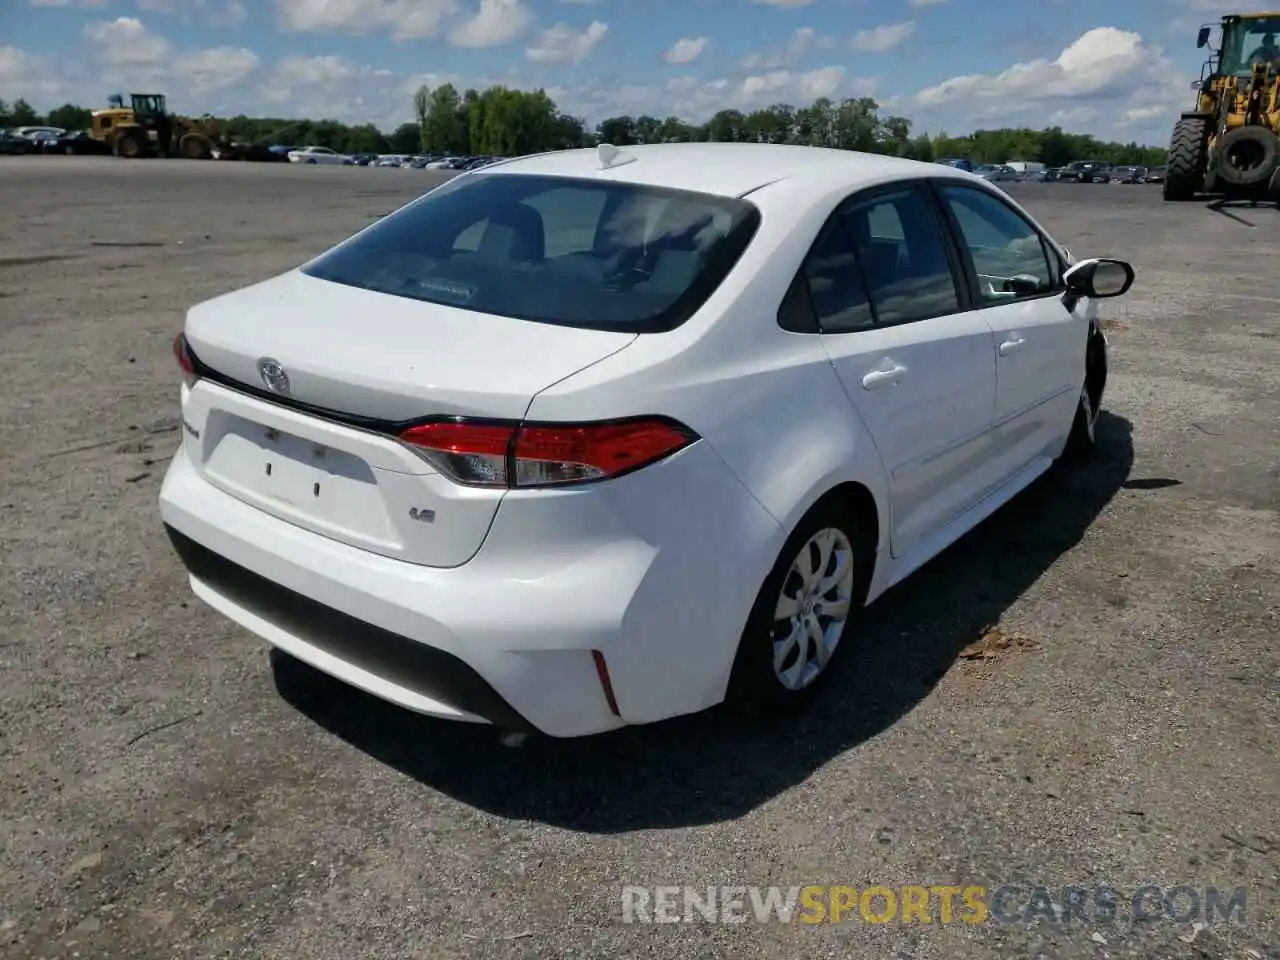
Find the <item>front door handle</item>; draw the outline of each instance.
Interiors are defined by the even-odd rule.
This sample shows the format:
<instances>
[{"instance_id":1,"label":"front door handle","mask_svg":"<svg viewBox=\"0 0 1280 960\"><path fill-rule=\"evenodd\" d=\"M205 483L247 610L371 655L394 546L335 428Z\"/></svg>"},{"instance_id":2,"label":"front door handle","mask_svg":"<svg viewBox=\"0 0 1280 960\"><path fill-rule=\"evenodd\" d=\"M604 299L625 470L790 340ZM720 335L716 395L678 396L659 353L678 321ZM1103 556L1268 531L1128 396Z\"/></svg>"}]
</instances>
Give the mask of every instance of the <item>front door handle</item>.
<instances>
[{"instance_id":1,"label":"front door handle","mask_svg":"<svg viewBox=\"0 0 1280 960\"><path fill-rule=\"evenodd\" d=\"M895 364L888 368L874 370L866 373L862 379L863 389L873 390L893 383L907 372L907 367Z\"/></svg>"},{"instance_id":2,"label":"front door handle","mask_svg":"<svg viewBox=\"0 0 1280 960\"><path fill-rule=\"evenodd\" d=\"M1024 338L1019 337L1007 340L999 344L998 350L999 356L1007 356L1017 352L1026 341Z\"/></svg>"}]
</instances>

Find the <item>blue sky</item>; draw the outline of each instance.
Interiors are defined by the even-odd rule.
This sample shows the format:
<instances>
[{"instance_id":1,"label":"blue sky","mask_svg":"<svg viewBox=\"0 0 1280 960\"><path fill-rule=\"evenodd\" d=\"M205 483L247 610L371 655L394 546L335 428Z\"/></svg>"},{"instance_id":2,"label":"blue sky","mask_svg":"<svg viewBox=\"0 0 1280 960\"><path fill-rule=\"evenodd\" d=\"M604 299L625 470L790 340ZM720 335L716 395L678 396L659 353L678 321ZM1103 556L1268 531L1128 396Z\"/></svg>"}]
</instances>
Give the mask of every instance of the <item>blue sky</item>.
<instances>
[{"instance_id":1,"label":"blue sky","mask_svg":"<svg viewBox=\"0 0 1280 960\"><path fill-rule=\"evenodd\" d=\"M1164 142L1178 109L1190 103L1201 57L1194 47L1195 27L1227 9L1212 0L1041 0L1034 4L984 0L336 0L0 0L0 100L23 96L43 109L67 100L96 106L117 90L161 89L182 112L247 113L370 121L386 128L411 117L411 92L420 84L545 86L563 109L595 120L622 112L701 120L721 108L749 109L777 102L802 104L819 96L872 96L888 110L911 118L918 129L962 133L979 126L1048 125L1143 142Z\"/></svg>"}]
</instances>

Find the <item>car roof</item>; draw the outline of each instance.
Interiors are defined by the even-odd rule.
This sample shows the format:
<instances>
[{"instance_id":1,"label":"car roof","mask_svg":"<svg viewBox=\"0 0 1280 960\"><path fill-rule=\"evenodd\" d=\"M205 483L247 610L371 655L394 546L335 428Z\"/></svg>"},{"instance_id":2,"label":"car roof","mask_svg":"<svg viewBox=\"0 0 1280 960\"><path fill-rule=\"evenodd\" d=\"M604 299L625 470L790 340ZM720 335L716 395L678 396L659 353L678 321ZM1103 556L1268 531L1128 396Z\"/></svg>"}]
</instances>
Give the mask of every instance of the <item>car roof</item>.
<instances>
[{"instance_id":1,"label":"car roof","mask_svg":"<svg viewBox=\"0 0 1280 960\"><path fill-rule=\"evenodd\" d=\"M599 151L595 148L559 151L503 161L485 168L485 174L528 174L581 177L697 191L715 195L738 197L778 180L802 178L819 187L825 182L855 188L899 177L937 175L940 168L935 164L846 150L792 145L713 142L626 145L613 165L603 170ZM629 156L635 159L620 163Z\"/></svg>"}]
</instances>

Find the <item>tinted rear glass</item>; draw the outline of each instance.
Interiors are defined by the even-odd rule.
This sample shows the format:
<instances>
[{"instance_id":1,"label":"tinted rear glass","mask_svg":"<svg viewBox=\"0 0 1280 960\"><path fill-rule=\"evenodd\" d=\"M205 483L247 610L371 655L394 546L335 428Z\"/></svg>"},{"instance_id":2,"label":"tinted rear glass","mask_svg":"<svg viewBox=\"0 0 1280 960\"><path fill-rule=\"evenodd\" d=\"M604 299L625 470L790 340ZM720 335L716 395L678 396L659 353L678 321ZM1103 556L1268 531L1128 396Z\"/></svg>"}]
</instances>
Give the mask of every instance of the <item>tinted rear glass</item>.
<instances>
[{"instance_id":1,"label":"tinted rear glass","mask_svg":"<svg viewBox=\"0 0 1280 960\"><path fill-rule=\"evenodd\" d=\"M645 332L671 329L686 320L722 282L752 238L759 223L759 211L745 200L588 179L481 173L462 176L400 210L301 268L308 276L401 297L540 322L589 328Z\"/></svg>"}]
</instances>

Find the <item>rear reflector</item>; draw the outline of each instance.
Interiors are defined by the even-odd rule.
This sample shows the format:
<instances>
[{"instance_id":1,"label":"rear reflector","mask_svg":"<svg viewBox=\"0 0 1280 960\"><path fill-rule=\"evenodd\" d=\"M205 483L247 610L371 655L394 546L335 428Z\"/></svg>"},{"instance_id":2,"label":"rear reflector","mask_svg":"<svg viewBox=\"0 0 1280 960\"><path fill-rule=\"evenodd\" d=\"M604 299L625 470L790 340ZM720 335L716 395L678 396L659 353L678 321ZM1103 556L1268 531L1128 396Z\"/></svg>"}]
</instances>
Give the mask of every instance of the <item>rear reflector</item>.
<instances>
[{"instance_id":1,"label":"rear reflector","mask_svg":"<svg viewBox=\"0 0 1280 960\"><path fill-rule=\"evenodd\" d=\"M597 649L591 651L598 678L610 710L614 715L620 717L620 712L606 662L603 653Z\"/></svg>"},{"instance_id":2,"label":"rear reflector","mask_svg":"<svg viewBox=\"0 0 1280 960\"><path fill-rule=\"evenodd\" d=\"M601 423L555 424L474 423L464 420L430 422L404 430L399 439L455 481L470 485L517 488L555 486L596 481L620 476L665 458L697 440L697 434L666 418L645 417Z\"/></svg>"}]
</instances>

